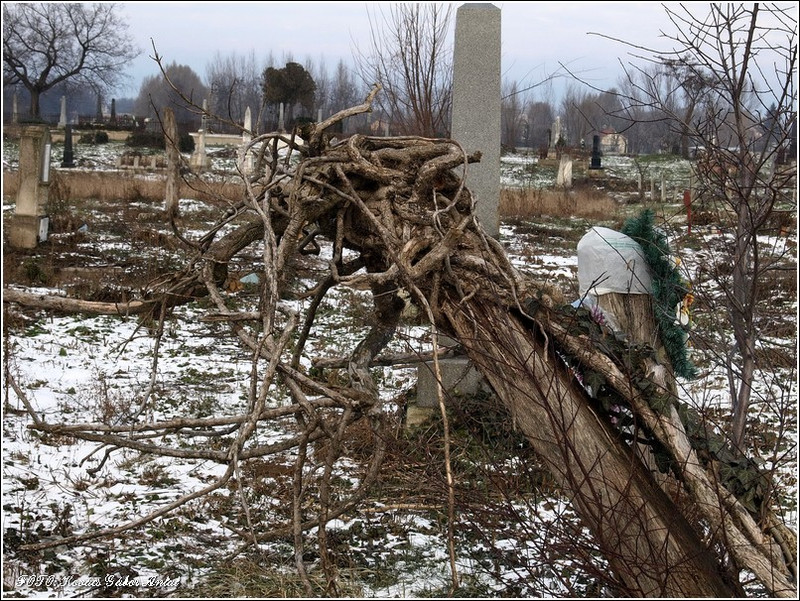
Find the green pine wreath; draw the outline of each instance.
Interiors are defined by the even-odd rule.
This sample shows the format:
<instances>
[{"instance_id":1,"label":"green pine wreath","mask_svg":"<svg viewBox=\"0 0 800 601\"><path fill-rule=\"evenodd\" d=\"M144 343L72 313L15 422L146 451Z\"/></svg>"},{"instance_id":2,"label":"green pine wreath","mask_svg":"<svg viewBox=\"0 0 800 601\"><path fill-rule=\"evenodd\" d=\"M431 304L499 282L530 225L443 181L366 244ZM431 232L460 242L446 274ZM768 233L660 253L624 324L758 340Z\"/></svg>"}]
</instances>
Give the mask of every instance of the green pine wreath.
<instances>
[{"instance_id":1,"label":"green pine wreath","mask_svg":"<svg viewBox=\"0 0 800 601\"><path fill-rule=\"evenodd\" d=\"M675 263L671 258L670 249L665 234L654 226L655 214L651 209L644 209L639 217L627 219L621 231L639 243L651 273L656 319L661 339L676 375L686 379L691 379L697 377L697 369L689 359L686 344L687 330L675 321L676 308L689 292L688 286L681 276Z\"/></svg>"}]
</instances>

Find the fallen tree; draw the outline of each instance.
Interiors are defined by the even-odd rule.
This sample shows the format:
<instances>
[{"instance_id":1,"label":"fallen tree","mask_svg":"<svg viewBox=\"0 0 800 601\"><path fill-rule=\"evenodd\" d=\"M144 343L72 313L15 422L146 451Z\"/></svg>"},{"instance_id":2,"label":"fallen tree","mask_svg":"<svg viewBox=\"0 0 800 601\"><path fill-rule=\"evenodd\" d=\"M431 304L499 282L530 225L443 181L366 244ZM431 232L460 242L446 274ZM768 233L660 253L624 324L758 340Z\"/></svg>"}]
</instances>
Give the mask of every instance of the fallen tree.
<instances>
[{"instance_id":1,"label":"fallen tree","mask_svg":"<svg viewBox=\"0 0 800 601\"><path fill-rule=\"evenodd\" d=\"M478 160L450 139L352 137L331 144L325 130L345 117L369 110L377 88L364 103L307 129L304 144L283 136L300 160L277 153L277 133L256 137L251 146L261 149L254 177L244 177L247 193L198 241L180 237L196 251L192 263L126 309L149 307L163 321L168 306L207 294L216 308L209 319L225 320L254 357L250 405L246 415L162 423L139 422L115 428L97 424L49 424L33 413L33 428L101 442L111 449L128 448L171 456L192 456L224 462L230 467L215 483L189 497L205 494L226 484L240 462L296 447L293 518L284 530L239 532L249 542L290 534L295 542L297 569L305 575L303 532L317 525L324 568L326 523L359 503L379 472L385 416L369 368L395 334L407 296L432 328L434 372L438 374L439 334L456 338L550 470L608 561L619 593L638 596L717 597L743 596L739 574L750 571L770 595L795 597L796 559L791 532L781 526L768 507L751 512L716 478L720 457L706 453L701 458L673 392L647 375L654 353L642 348L623 357L599 343L599 334L580 312L564 304L559 291L525 277L510 264L501 246L484 232L474 215L474 201L467 186L469 163ZM346 362L347 383L338 386L300 367L300 358L321 301L334 286L367 287L374 297L373 326ZM362 417L370 421L376 449L360 487L344 496L333 496L333 468L346 427ZM233 310L223 289L230 259L257 242L262 250L261 297L256 311ZM305 294L311 301L302 315L288 310L281 301L291 285L292 264L303 254L318 252L322 237L334 245L326 273ZM602 375L606 388L629 411L635 423L634 437L614 423L575 376L574 362ZM177 449L155 443L160 433L178 431L225 432L230 446L213 450ZM259 421L295 414L297 435L279 445L259 445L254 436ZM312 443L324 439L330 442L312 505L303 470ZM186 497L125 527L73 536L66 543L117 534L179 507ZM643 440L668 466L667 478L658 477L636 447ZM280 410L268 407L269 392L278 380L287 386L293 403ZM64 539L27 546L30 551L65 543ZM24 294L4 295L4 302L27 302ZM233 226L226 235L216 238L223 226ZM75 304L76 310L92 310L89 304ZM34 306L47 307L49 302L39 298ZM442 417L447 418L441 389ZM70 310L62 301L53 308Z\"/></svg>"}]
</instances>

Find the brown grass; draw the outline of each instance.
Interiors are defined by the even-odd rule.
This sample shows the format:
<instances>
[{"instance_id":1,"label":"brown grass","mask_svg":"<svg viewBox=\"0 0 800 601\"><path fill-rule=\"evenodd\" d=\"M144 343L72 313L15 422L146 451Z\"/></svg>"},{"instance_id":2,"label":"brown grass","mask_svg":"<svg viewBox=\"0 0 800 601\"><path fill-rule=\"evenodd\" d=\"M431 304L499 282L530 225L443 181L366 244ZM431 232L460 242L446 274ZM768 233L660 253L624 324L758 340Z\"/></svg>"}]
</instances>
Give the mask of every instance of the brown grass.
<instances>
[{"instance_id":1,"label":"brown grass","mask_svg":"<svg viewBox=\"0 0 800 601\"><path fill-rule=\"evenodd\" d=\"M131 173L70 171L61 170L55 173L51 187L67 198L78 199L97 199L105 201L119 200L130 201L164 201L166 179L164 175L152 175L145 177ZM183 198L192 198L205 201L221 196L229 198L240 198L244 192L243 185L237 182L207 182L193 178L191 185L185 181L181 182L179 196ZM19 186L19 172L3 172L3 196L15 196Z\"/></svg>"},{"instance_id":2,"label":"brown grass","mask_svg":"<svg viewBox=\"0 0 800 601\"><path fill-rule=\"evenodd\" d=\"M549 190L528 188L516 189L505 189L501 190L499 210L501 216L520 218L537 217L545 215L561 217L572 216L588 218L602 218L615 213L617 207L615 201L602 191L586 187L569 190Z\"/></svg>"}]
</instances>

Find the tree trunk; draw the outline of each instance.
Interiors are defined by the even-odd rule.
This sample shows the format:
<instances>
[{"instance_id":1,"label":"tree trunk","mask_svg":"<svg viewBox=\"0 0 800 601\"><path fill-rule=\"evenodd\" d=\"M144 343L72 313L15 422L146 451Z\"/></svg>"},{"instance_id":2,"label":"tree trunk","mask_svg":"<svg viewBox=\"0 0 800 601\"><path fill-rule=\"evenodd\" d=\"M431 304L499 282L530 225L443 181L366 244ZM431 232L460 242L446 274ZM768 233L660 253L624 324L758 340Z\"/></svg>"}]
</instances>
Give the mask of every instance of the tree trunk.
<instances>
[{"instance_id":1,"label":"tree trunk","mask_svg":"<svg viewBox=\"0 0 800 601\"><path fill-rule=\"evenodd\" d=\"M495 305L474 298L466 302L449 299L444 306L444 313L467 354L489 381L518 426L544 460L571 499L584 524L592 531L612 569L625 584L624 594L643 596L692 597L728 597L741 595L741 591L723 578L709 551L673 503L658 486L649 473L598 414L593 411L565 365L547 346L548 341L527 328L519 318Z\"/></svg>"},{"instance_id":2,"label":"tree trunk","mask_svg":"<svg viewBox=\"0 0 800 601\"><path fill-rule=\"evenodd\" d=\"M180 163L180 152L178 144L178 130L173 110L169 107L164 109L164 122L165 140L167 159L167 175L165 187L165 210L167 218L174 219L178 217L179 211Z\"/></svg>"},{"instance_id":3,"label":"tree trunk","mask_svg":"<svg viewBox=\"0 0 800 601\"><path fill-rule=\"evenodd\" d=\"M28 88L30 95L30 119L37 120L41 118L40 109L40 92L38 89L30 87L32 88Z\"/></svg>"},{"instance_id":4,"label":"tree trunk","mask_svg":"<svg viewBox=\"0 0 800 601\"><path fill-rule=\"evenodd\" d=\"M27 307L59 311L71 313L82 313L112 315L137 315L149 311L153 308L155 301L142 301L136 300L128 302L115 303L111 302L95 302L72 298L50 295L42 295L24 292L6 287L3 291L3 303L17 303Z\"/></svg>"}]
</instances>

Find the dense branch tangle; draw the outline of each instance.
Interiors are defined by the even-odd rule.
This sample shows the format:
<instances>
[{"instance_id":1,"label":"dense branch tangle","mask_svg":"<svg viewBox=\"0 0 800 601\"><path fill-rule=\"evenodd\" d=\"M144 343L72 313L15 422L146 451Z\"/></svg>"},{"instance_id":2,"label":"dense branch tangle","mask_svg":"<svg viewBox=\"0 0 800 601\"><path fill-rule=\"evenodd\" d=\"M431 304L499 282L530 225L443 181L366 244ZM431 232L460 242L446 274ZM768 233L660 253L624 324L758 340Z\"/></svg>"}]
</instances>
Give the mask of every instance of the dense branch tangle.
<instances>
[{"instance_id":1,"label":"dense branch tangle","mask_svg":"<svg viewBox=\"0 0 800 601\"><path fill-rule=\"evenodd\" d=\"M749 568L772 595L794 596L786 567L751 517L719 488L696 457L678 420L654 415L621 366L571 333L555 307L561 304L559 293L525 278L511 266L500 244L485 234L473 215L473 199L466 185L471 157L452 139L354 137L331 144L324 130L343 117L368 110L376 89L366 102L309 129L297 163L278 155L276 133L254 139L261 149L257 175L246 180L248 194L219 224L238 219L232 232L215 241L216 227L199 241L196 262L163 286L171 302L205 292L218 307L214 319L225 319L254 358L248 414L215 421L194 420L140 425L120 433L92 424L62 428L35 419L34 427L54 430L112 445L175 456L178 451L154 445L155 433L195 428L230 435L228 449L197 454L236 466L240 461L296 447L293 523L278 532L294 538L298 570L303 574L303 530L317 525L324 559L325 522L356 505L381 466L384 412L368 367L395 334L403 304L398 295L403 288L429 321L435 340L439 330L458 339L574 503L575 509L596 538L626 594L654 596L730 596L742 593L736 578L723 574L721 555L729 554L735 571ZM300 368L300 360L319 302L333 286L369 287L373 294L375 324L347 360L347 383L335 387ZM673 457L677 479L702 516L702 527L692 524L658 485L628 444L596 410L558 354L576 356L602 373ZM353 494L333 500L331 477L346 426L361 417L370 421L376 448L362 484ZM263 283L258 312L232 312L222 288L230 258L259 240L263 245ZM296 315L281 302L290 284L291 265L302 254L318 250L318 236L333 242L328 271L304 294L311 301L304 315ZM298 434L279 448L258 445L255 433L260 421L278 416L283 410L269 407L270 393L280 381L292 396L289 410L298 422ZM328 439L313 517L305 516L310 488L303 475L311 442ZM241 534L249 541L262 541L276 535L253 526ZM725 547L723 554L711 554L712 544ZM357 256L345 262L345 249Z\"/></svg>"}]
</instances>

